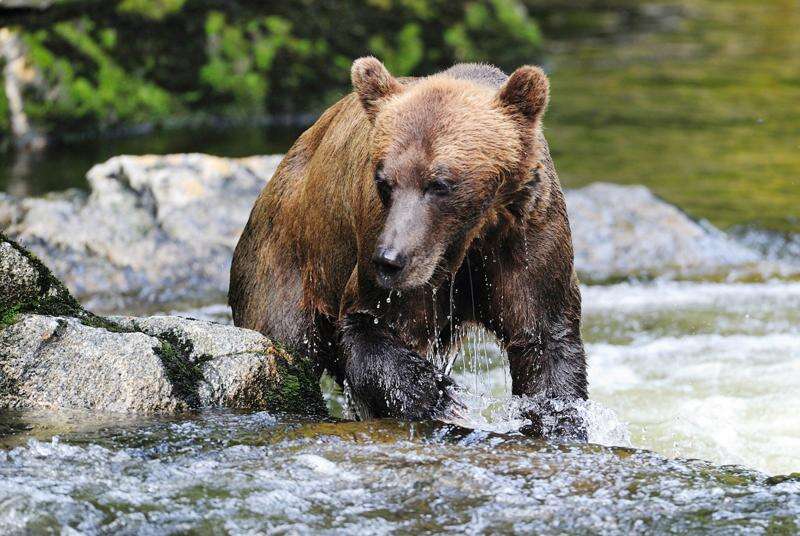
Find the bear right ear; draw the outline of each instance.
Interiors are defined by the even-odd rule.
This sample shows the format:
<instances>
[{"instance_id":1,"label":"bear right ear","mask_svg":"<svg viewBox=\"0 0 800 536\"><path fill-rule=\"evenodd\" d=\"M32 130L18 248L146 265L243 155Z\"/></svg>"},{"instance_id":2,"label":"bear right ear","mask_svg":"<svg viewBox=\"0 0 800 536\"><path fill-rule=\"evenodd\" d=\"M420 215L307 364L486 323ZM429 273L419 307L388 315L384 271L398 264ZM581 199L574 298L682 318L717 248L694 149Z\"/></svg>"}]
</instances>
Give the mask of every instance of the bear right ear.
<instances>
[{"instance_id":1,"label":"bear right ear","mask_svg":"<svg viewBox=\"0 0 800 536\"><path fill-rule=\"evenodd\" d=\"M403 87L388 71L379 60L371 56L355 59L351 69L352 84L370 121L374 121L382 102L392 96L401 92Z\"/></svg>"},{"instance_id":2,"label":"bear right ear","mask_svg":"<svg viewBox=\"0 0 800 536\"><path fill-rule=\"evenodd\" d=\"M541 68L534 66L523 66L514 71L500 89L496 98L500 106L514 114L522 117L532 123L538 121L544 113L549 99L549 79Z\"/></svg>"}]
</instances>

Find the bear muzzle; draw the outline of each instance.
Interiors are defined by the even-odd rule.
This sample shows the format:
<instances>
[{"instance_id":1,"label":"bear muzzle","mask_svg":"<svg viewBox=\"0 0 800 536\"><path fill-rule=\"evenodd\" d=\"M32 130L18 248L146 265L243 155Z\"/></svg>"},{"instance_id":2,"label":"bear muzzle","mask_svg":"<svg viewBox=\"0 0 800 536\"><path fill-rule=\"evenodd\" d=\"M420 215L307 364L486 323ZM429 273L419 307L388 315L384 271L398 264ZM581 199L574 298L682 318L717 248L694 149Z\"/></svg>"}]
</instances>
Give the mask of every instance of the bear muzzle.
<instances>
[{"instance_id":1,"label":"bear muzzle","mask_svg":"<svg viewBox=\"0 0 800 536\"><path fill-rule=\"evenodd\" d=\"M382 246L377 247L372 260L375 266L379 285L385 288L393 288L399 283L408 264L408 256L394 248Z\"/></svg>"}]
</instances>

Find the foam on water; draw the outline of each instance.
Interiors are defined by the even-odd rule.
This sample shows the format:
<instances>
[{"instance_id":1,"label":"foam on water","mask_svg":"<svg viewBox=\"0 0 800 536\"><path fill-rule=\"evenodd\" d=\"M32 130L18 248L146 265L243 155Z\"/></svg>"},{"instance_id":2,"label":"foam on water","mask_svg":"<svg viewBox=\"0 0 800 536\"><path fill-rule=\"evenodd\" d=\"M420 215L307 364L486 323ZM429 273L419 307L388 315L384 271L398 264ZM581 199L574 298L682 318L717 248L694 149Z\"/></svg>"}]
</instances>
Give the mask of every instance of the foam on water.
<instances>
[{"instance_id":1,"label":"foam on water","mask_svg":"<svg viewBox=\"0 0 800 536\"><path fill-rule=\"evenodd\" d=\"M585 286L581 288L584 312L589 313L631 311L651 308L680 310L687 307L710 306L717 306L725 309L738 306L749 308L778 300L784 302L784 306L800 304L800 283L776 281L764 283L723 283L659 281L650 284L628 283L600 286Z\"/></svg>"},{"instance_id":2,"label":"foam on water","mask_svg":"<svg viewBox=\"0 0 800 536\"><path fill-rule=\"evenodd\" d=\"M702 335L660 338L644 343L627 345L593 344L589 346L593 397L616 408L630 424L635 445L649 447L666 454L698 457L721 463L740 463L772 473L796 471L800 466L800 434L797 420L800 410L800 335L774 334L761 336L734 336Z\"/></svg>"},{"instance_id":3,"label":"foam on water","mask_svg":"<svg viewBox=\"0 0 800 536\"><path fill-rule=\"evenodd\" d=\"M448 421L466 428L504 434L514 433L530 423L525 414L538 406L534 402L523 397L507 395L494 396L485 392L476 393L461 388L458 392L459 399L464 405L465 410L462 418ZM589 442L609 446L632 446L627 424L621 421L613 410L594 400L576 401L570 405L576 409L586 428ZM491 370L496 377L503 371L499 366Z\"/></svg>"},{"instance_id":4,"label":"foam on water","mask_svg":"<svg viewBox=\"0 0 800 536\"><path fill-rule=\"evenodd\" d=\"M776 282L753 284L726 284L678 282L657 282L648 284L623 283L616 285L583 288L585 336L589 364L590 404L583 414L590 424L590 441L607 445L629 445L656 450L664 455L697 457L724 464L743 464L775 475L800 470L800 434L797 419L800 406L800 283ZM495 344L482 336L472 351L482 354L478 359L467 352L455 369L455 378L470 394L462 396L468 403L470 424L478 430L509 431L520 423L519 403L510 397L507 362ZM488 372L469 363L488 362Z\"/></svg>"}]
</instances>

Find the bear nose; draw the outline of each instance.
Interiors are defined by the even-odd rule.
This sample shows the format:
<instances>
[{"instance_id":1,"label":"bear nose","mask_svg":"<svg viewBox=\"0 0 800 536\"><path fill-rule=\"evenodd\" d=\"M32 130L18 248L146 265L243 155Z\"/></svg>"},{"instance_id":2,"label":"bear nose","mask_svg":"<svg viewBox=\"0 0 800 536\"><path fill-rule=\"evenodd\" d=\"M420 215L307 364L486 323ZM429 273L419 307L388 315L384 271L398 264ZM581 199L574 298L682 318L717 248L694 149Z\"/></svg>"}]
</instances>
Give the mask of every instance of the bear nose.
<instances>
[{"instance_id":1,"label":"bear nose","mask_svg":"<svg viewBox=\"0 0 800 536\"><path fill-rule=\"evenodd\" d=\"M396 249L388 247L378 247L374 256L373 261L381 274L385 276L392 277L400 273L406 265L408 260L407 256L401 253Z\"/></svg>"}]
</instances>

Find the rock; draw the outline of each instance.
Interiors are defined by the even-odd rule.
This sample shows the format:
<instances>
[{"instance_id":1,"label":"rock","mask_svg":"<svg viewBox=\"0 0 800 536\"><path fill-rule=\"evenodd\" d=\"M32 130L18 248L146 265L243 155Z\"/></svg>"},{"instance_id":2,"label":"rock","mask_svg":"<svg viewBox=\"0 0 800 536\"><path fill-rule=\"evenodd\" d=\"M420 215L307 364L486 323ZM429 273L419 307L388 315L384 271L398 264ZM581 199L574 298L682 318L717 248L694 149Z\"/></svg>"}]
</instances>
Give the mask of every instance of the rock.
<instances>
[{"instance_id":1,"label":"rock","mask_svg":"<svg viewBox=\"0 0 800 536\"><path fill-rule=\"evenodd\" d=\"M112 316L108 318L123 328L138 331L166 339L177 348L193 363L200 363L217 356L253 353L263 353L273 347L271 341L258 332L203 320L164 315L147 317L119 316Z\"/></svg>"},{"instance_id":2,"label":"rock","mask_svg":"<svg viewBox=\"0 0 800 536\"><path fill-rule=\"evenodd\" d=\"M14 198L4 193L0 193L0 229L4 229L8 227L13 223L19 220L21 216L19 204Z\"/></svg>"},{"instance_id":3,"label":"rock","mask_svg":"<svg viewBox=\"0 0 800 536\"><path fill-rule=\"evenodd\" d=\"M82 309L63 284L54 277L46 266L38 259L23 248L0 233L0 327L13 322L16 315L25 312L33 312L47 314L62 314L89 319L94 316Z\"/></svg>"},{"instance_id":4,"label":"rock","mask_svg":"<svg viewBox=\"0 0 800 536\"><path fill-rule=\"evenodd\" d=\"M72 194L16 200L12 209L8 199L0 203L0 224L5 213L7 234L23 243L41 257L79 298L91 308L102 310L121 310L132 304L223 300L227 287L232 253L254 200L279 163L281 156L228 159L196 154L161 156L117 157L94 167L87 175L91 190L89 197Z\"/></svg>"},{"instance_id":5,"label":"rock","mask_svg":"<svg viewBox=\"0 0 800 536\"><path fill-rule=\"evenodd\" d=\"M161 345L159 340L141 333L114 333L102 328L86 326L79 319L36 315L22 315L18 321L0 332L0 408L26 408L52 410L77 409L110 412L171 412L187 410L190 406L178 398L157 352Z\"/></svg>"},{"instance_id":6,"label":"rock","mask_svg":"<svg viewBox=\"0 0 800 536\"><path fill-rule=\"evenodd\" d=\"M22 300L34 299L45 294L46 291L42 288L39 278L39 274L31 262L18 250L14 248L10 242L1 242L0 247L0 300L4 300L2 305L7 306Z\"/></svg>"},{"instance_id":7,"label":"rock","mask_svg":"<svg viewBox=\"0 0 800 536\"><path fill-rule=\"evenodd\" d=\"M294 357L257 332L206 321L166 316L143 318L127 317L101 318L83 309L64 287L36 257L14 242L0 234L0 408L28 408L53 410L82 409L117 412L170 412L207 407L230 407L319 416L326 414L316 372L307 360Z\"/></svg>"},{"instance_id":8,"label":"rock","mask_svg":"<svg viewBox=\"0 0 800 536\"><path fill-rule=\"evenodd\" d=\"M123 327L143 332L167 341L199 371L195 393L198 405L205 407L226 407L260 409L306 415L324 415L326 411L317 380L310 364L296 359L258 332L202 320L189 319L175 316L155 316L146 318L128 317L112 317L111 320Z\"/></svg>"},{"instance_id":9,"label":"rock","mask_svg":"<svg viewBox=\"0 0 800 536\"><path fill-rule=\"evenodd\" d=\"M266 410L271 412L323 416L327 414L316 375L309 363L294 358L257 332L209 322L168 316L143 318L121 317L105 320L106 326L92 326L76 318L21 314L14 323L0 330L0 408L62 410L83 409L111 412L159 413L213 407Z\"/></svg>"},{"instance_id":10,"label":"rock","mask_svg":"<svg viewBox=\"0 0 800 536\"><path fill-rule=\"evenodd\" d=\"M719 275L733 267L742 267L759 262L763 258L756 252L738 243L720 231L708 225L695 222L677 208L657 198L645 186L624 186L605 183L596 183L581 189L566 192L566 197L573 235L576 268L583 279L598 281L614 278L672 276L685 277Z\"/></svg>"},{"instance_id":11,"label":"rock","mask_svg":"<svg viewBox=\"0 0 800 536\"><path fill-rule=\"evenodd\" d=\"M232 252L255 199L280 162L281 155L238 159L227 159L197 154L161 156L119 156L96 166L87 174L91 189L89 196L73 192L40 198L15 199L0 196L0 222L8 234L36 252L88 307L105 311L162 309L165 303L177 307L225 301ZM732 269L752 270L763 256L710 226L693 221L675 207L658 199L645 187L598 183L566 194L575 243L576 265L583 280L596 281L632 277L692 277L724 275Z\"/></svg>"}]
</instances>

